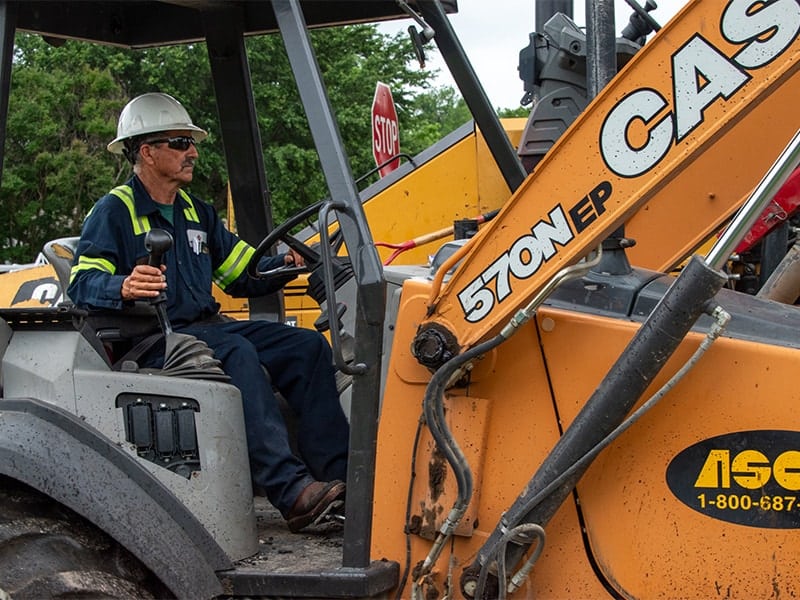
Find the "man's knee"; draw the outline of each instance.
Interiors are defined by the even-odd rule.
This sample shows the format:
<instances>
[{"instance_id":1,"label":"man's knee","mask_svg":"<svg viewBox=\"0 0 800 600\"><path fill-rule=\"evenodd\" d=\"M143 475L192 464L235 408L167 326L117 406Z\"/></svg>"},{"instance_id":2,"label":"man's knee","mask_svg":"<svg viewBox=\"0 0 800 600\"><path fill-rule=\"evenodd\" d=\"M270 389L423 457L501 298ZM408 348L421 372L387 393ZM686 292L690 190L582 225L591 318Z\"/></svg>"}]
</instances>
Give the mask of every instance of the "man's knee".
<instances>
[{"instance_id":1,"label":"man's knee","mask_svg":"<svg viewBox=\"0 0 800 600\"><path fill-rule=\"evenodd\" d=\"M214 344L213 349L218 359L224 362L231 360L240 361L244 363L258 364L258 353L256 347L245 338L240 336L231 336L222 339Z\"/></svg>"},{"instance_id":2,"label":"man's knee","mask_svg":"<svg viewBox=\"0 0 800 600\"><path fill-rule=\"evenodd\" d=\"M301 335L304 349L310 354L318 356L326 356L330 357L331 353L330 345L325 337L320 333L313 330L305 329L298 329L298 332L303 332Z\"/></svg>"}]
</instances>

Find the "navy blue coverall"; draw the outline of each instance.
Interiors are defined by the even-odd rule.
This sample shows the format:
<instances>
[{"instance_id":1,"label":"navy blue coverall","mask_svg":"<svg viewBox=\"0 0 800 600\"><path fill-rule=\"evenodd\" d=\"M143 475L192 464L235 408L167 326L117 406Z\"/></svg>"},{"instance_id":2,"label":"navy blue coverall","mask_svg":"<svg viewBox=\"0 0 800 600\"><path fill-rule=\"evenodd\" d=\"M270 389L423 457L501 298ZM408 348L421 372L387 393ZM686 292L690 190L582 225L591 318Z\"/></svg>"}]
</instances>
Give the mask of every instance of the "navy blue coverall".
<instances>
[{"instance_id":1,"label":"navy blue coverall","mask_svg":"<svg viewBox=\"0 0 800 600\"><path fill-rule=\"evenodd\" d=\"M174 247L165 253L167 313L175 331L190 334L207 343L242 396L248 449L253 481L264 489L271 503L285 515L301 491L314 480L327 481L346 478L349 427L338 400L329 344L318 332L267 321L230 321L218 315L219 305L212 295L212 281L231 296L248 297L271 293L286 282L271 284L249 278L245 269L255 249L225 228L212 206L181 190L175 200L172 224L164 217L136 176L112 191L97 202L84 222L67 293L76 305L88 308L121 309L124 305L121 295L122 280L139 264L146 264L148 256L143 243L147 230L160 227L173 234ZM298 419L297 446L302 460L292 453L285 423L271 386L279 390ZM283 265L283 256L262 258L260 269L265 270ZM163 344L159 355L143 366L156 366L163 361ZM268 370L272 383L262 370L262 364Z\"/></svg>"}]
</instances>

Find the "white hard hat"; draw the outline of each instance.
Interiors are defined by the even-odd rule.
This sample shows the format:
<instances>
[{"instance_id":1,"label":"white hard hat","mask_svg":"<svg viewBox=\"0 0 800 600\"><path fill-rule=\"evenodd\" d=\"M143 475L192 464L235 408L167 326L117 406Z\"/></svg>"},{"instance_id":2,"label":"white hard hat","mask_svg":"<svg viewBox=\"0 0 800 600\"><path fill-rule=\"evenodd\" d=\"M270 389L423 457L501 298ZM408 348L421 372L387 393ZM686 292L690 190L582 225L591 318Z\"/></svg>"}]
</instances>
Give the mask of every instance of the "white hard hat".
<instances>
[{"instance_id":1,"label":"white hard hat","mask_svg":"<svg viewBox=\"0 0 800 600\"><path fill-rule=\"evenodd\" d=\"M122 154L125 140L134 137L150 133L174 130L188 130L192 132L192 137L199 142L206 138L207 132L193 124L186 110L175 98L163 93L152 92L141 95L131 100L123 109L119 118L116 138L108 144L107 148L111 153Z\"/></svg>"}]
</instances>

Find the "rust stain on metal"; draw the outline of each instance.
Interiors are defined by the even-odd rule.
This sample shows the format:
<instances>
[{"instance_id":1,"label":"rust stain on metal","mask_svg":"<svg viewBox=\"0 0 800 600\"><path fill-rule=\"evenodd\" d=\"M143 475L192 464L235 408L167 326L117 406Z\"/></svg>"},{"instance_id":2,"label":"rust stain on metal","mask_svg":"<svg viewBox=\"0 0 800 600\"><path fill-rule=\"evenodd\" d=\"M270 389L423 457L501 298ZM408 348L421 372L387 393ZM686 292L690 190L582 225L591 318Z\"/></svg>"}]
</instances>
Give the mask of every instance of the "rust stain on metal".
<instances>
[{"instance_id":1,"label":"rust stain on metal","mask_svg":"<svg viewBox=\"0 0 800 600\"><path fill-rule=\"evenodd\" d=\"M439 498L444 491L444 483L447 473L446 460L437 447L432 453L428 468L428 483L432 502L437 502Z\"/></svg>"}]
</instances>

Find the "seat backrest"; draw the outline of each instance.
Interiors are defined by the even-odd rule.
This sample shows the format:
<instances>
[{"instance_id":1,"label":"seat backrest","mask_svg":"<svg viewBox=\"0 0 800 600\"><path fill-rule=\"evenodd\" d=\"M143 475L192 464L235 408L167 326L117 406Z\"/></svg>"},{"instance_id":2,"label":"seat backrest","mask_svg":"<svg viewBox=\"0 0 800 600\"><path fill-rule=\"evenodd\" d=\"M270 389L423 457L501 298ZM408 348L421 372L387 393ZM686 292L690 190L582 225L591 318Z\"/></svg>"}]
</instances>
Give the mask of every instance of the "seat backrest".
<instances>
[{"instance_id":1,"label":"seat backrest","mask_svg":"<svg viewBox=\"0 0 800 600\"><path fill-rule=\"evenodd\" d=\"M46 243L43 248L43 253L55 271L65 300L66 298L66 291L69 284L70 274L75 253L78 245L79 237L75 236L56 239Z\"/></svg>"}]
</instances>

